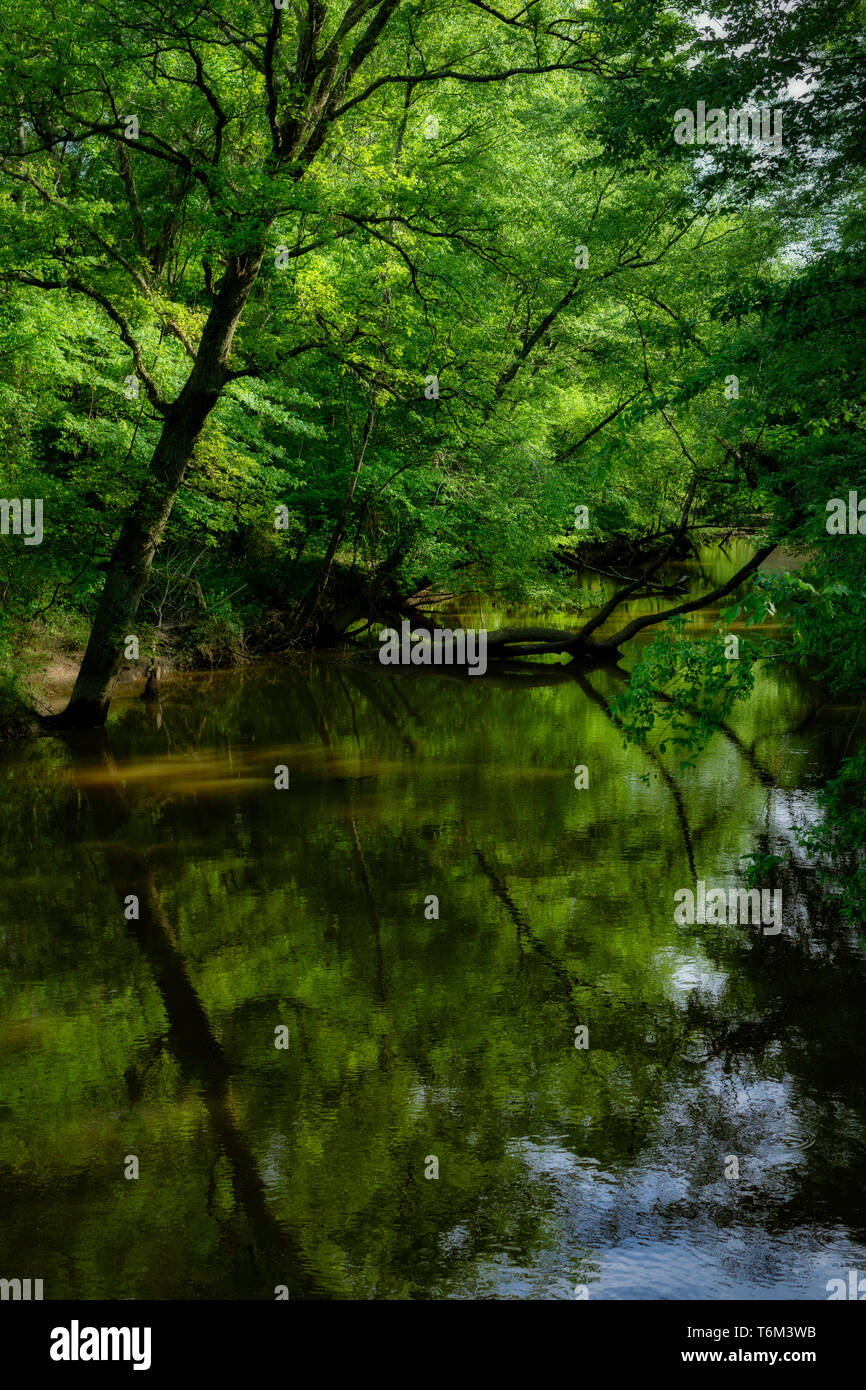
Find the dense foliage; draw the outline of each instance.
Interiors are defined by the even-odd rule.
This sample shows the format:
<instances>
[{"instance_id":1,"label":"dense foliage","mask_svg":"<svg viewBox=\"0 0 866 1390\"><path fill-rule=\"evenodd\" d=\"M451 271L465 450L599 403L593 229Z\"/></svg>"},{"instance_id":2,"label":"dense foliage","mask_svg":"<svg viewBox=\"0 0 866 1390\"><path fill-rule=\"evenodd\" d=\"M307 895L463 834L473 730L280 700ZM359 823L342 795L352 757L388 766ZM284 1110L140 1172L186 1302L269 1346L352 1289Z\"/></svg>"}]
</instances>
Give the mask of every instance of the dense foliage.
<instances>
[{"instance_id":1,"label":"dense foliage","mask_svg":"<svg viewBox=\"0 0 866 1390\"><path fill-rule=\"evenodd\" d=\"M863 537L827 532L827 502L864 488L864 278L863 5L808 1L763 5L544 0L503 10L476 0L351 0L351 4L62 0L47 10L8 0L0 52L0 390L4 497L44 499L44 544L0 538L0 652L7 673L45 626L88 647L80 704L105 710L129 631L149 656L215 664L252 652L334 642L413 610L433 593L471 591L581 610L586 601L563 558L621 564L637 548L748 529L798 558L798 568L759 576L740 600L756 632L751 662L783 655L843 691L866 675ZM749 683L748 675L703 656L673 627L620 706L622 722L647 734L669 689L705 712L684 736L692 747ZM769 106L782 116L781 144L678 145L675 112ZM851 858L863 764L855 743L841 779L828 790L828 854ZM761 620L772 606L783 627L761 638ZM589 528L574 532L575 507L588 507Z\"/></svg>"}]
</instances>

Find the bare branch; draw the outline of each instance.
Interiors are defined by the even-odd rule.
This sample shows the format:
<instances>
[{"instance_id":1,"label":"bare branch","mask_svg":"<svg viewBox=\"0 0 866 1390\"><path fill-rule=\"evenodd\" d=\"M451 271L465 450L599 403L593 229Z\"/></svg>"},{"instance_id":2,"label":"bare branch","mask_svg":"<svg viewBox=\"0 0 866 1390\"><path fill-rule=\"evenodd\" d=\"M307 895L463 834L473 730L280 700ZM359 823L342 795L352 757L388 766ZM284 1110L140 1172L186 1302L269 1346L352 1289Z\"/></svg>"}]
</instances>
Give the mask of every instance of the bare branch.
<instances>
[{"instance_id":1,"label":"bare branch","mask_svg":"<svg viewBox=\"0 0 866 1390\"><path fill-rule=\"evenodd\" d=\"M670 619L707 606L725 597L739 587L777 548L774 542L760 548L750 560L739 569L729 581L706 594L655 614L649 614L638 617L617 633L599 643L601 647L610 649L617 648L648 626L653 626Z\"/></svg>"}]
</instances>

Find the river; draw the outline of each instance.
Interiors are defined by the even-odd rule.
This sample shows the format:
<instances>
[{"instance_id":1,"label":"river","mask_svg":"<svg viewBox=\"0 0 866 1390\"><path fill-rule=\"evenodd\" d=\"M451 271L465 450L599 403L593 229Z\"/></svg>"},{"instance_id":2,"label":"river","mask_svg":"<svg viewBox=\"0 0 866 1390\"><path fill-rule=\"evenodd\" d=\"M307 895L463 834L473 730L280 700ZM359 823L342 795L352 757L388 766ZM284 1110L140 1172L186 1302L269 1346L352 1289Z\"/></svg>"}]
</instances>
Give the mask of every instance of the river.
<instances>
[{"instance_id":1,"label":"river","mask_svg":"<svg viewBox=\"0 0 866 1390\"><path fill-rule=\"evenodd\" d=\"M827 1280L866 1270L866 974L862 944L837 922L793 836L845 747L853 714L780 665L770 669L689 773L679 777L672 757L625 744L607 709L623 678L614 670L571 676L551 662L534 675L463 679L333 657L272 660L243 671L181 676L166 685L159 714L130 697L117 700L105 738L44 739L0 749L3 813L0 913L0 1275L42 1278L47 1298L289 1298L825 1299ZM674 925L674 892L687 885L743 886L740 857L757 849L789 852L781 933L749 925ZM698 586L738 556L709 552L682 569ZM517 620L487 603L463 614L466 622ZM690 632L699 641L716 615L702 612ZM556 625L574 624L574 614L543 614ZM587 767L588 787L575 787L575 766Z\"/></svg>"}]
</instances>

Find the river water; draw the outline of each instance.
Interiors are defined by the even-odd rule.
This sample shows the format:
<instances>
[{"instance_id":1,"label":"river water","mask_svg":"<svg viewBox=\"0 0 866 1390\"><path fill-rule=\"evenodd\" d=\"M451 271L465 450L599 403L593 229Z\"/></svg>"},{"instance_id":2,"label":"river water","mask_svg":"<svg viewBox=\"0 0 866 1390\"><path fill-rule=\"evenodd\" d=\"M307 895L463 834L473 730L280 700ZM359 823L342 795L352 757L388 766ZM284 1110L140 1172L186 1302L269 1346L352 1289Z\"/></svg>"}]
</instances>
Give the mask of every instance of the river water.
<instances>
[{"instance_id":1,"label":"river water","mask_svg":"<svg viewBox=\"0 0 866 1390\"><path fill-rule=\"evenodd\" d=\"M293 1298L827 1298L827 1280L866 1270L866 972L862 944L836 920L793 836L849 740L853 710L818 700L815 689L781 666L760 677L754 695L684 777L656 748L626 747L607 710L623 679L610 669L574 678L550 663L526 676L459 679L334 658L272 661L244 671L180 677L166 687L159 715L129 697L117 700L105 738L45 739L0 751L3 815L0 943L0 1276L43 1278L45 1298L272 1298L280 1286ZM741 855L788 849L781 933L750 925L674 925L674 892L686 886L742 887ZM700 586L742 557L708 552L683 570ZM493 627L508 617L485 604L464 617ZM715 615L702 613L691 633L699 641ZM575 765L588 767L589 787L575 788ZM275 788L275 768L286 767L289 788Z\"/></svg>"}]
</instances>

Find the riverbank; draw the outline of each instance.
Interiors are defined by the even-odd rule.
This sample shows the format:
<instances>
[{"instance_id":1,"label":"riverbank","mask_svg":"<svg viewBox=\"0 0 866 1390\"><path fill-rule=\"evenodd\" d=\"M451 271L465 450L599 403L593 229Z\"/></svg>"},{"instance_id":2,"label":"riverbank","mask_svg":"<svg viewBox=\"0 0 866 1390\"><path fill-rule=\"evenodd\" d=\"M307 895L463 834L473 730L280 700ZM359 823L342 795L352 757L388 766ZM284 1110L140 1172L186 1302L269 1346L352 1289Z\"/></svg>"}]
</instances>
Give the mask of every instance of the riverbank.
<instances>
[{"instance_id":1,"label":"riverbank","mask_svg":"<svg viewBox=\"0 0 866 1390\"><path fill-rule=\"evenodd\" d=\"M70 614L49 626L34 624L17 647L7 646L7 668L0 686L0 741L40 734L39 718L61 712L69 701L84 654L88 626L79 614ZM580 586L558 606L499 604L484 595L466 595L438 613L439 621L452 628L500 630L515 626L536 632L538 624L562 632L578 631L592 610L607 602L617 587L616 580L600 575L590 608L586 589ZM218 640L214 632L210 642L169 649L163 644L160 653L161 680L164 684L173 674L193 670L225 670L278 654L288 656L285 638L251 644ZM710 591L750 557L749 543L743 536L734 555L714 546L703 551L699 559L669 561L665 572L673 582L677 599ZM125 660L117 680L113 700L136 699L143 695L150 662L148 657ZM706 632L718 619L722 604L712 602L689 615L689 627L697 633ZM799 558L775 551L761 566L762 570L798 567ZM673 599L671 593L644 597L640 608L646 613L663 609ZM596 635L601 638L616 630L622 620L614 612ZM340 640L334 637L328 650L334 651ZM763 623L765 636L776 625ZM637 641L650 640L654 628ZM320 656L327 648L315 647Z\"/></svg>"},{"instance_id":2,"label":"riverbank","mask_svg":"<svg viewBox=\"0 0 866 1390\"><path fill-rule=\"evenodd\" d=\"M84 647L71 643L58 634L42 633L27 643L23 651L23 670L15 684L11 682L0 693L0 742L39 735L42 731L38 718L61 712L71 695L84 653ZM116 699L143 693L148 663L142 660L128 663L118 677Z\"/></svg>"}]
</instances>

